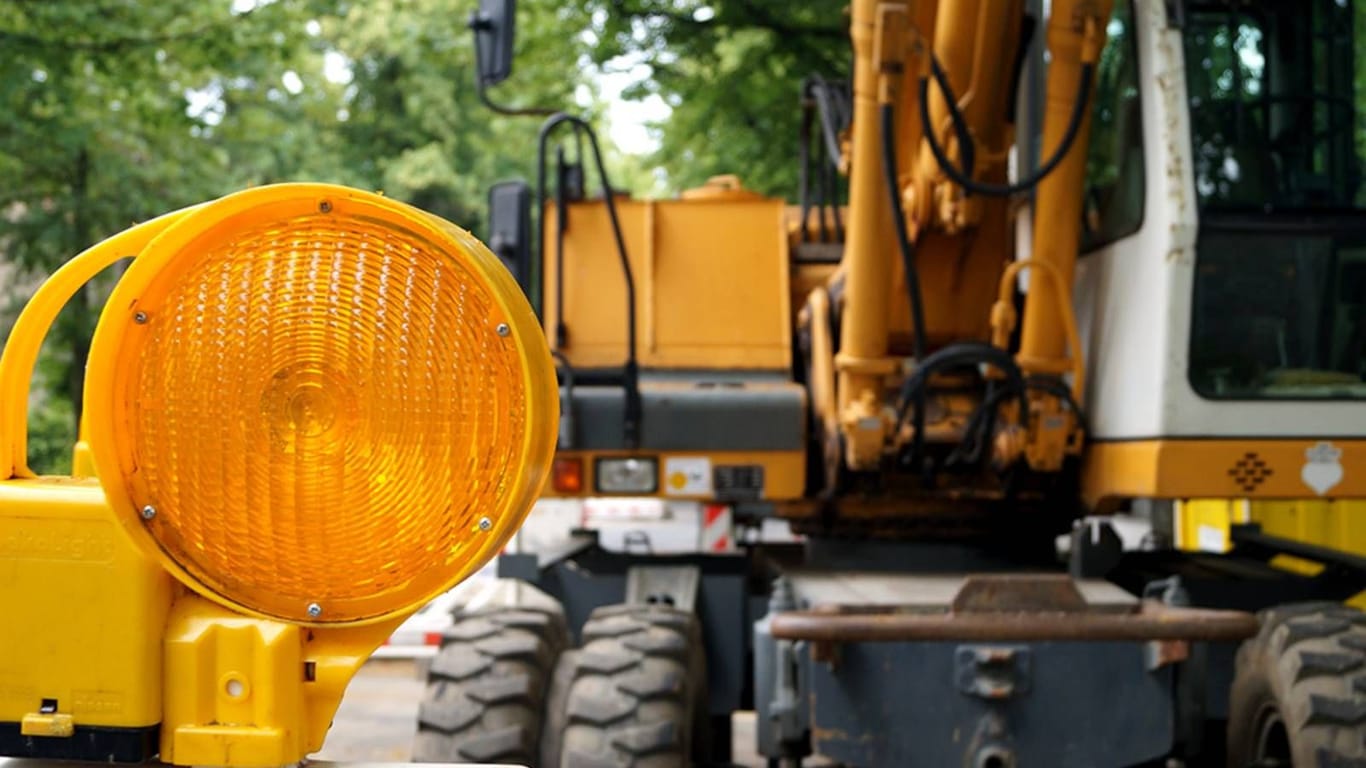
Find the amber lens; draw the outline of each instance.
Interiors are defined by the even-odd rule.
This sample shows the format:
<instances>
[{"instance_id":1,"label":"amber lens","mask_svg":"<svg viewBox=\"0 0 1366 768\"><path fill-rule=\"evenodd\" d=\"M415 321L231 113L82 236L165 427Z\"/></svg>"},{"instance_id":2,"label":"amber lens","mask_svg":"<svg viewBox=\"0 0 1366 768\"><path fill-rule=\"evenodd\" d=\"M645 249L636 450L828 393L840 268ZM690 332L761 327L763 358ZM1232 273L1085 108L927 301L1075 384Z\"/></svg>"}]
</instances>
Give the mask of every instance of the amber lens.
<instances>
[{"instance_id":1,"label":"amber lens","mask_svg":"<svg viewBox=\"0 0 1366 768\"><path fill-rule=\"evenodd\" d=\"M124 336L124 430L117 430L127 496L161 549L195 581L230 601L272 616L301 621L355 621L421 603L476 568L521 522L528 463L545 462L531 435L540 402L505 303L471 252L475 242L394 214L395 203L375 200L321 200L309 198L239 211L178 243L138 298Z\"/></svg>"}]
</instances>

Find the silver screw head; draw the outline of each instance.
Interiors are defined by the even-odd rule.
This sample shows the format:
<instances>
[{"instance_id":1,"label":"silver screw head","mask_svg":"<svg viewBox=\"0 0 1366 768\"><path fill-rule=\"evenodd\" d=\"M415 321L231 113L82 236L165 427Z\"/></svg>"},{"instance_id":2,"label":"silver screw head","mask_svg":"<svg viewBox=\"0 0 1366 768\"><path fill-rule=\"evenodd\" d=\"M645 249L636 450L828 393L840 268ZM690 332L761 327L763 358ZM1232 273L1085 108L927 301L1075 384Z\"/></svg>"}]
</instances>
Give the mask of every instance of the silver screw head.
<instances>
[{"instance_id":1,"label":"silver screw head","mask_svg":"<svg viewBox=\"0 0 1366 768\"><path fill-rule=\"evenodd\" d=\"M478 525L479 529L484 532L491 530L493 524L490 518L487 517L483 517L479 520Z\"/></svg>"},{"instance_id":2,"label":"silver screw head","mask_svg":"<svg viewBox=\"0 0 1366 768\"><path fill-rule=\"evenodd\" d=\"M511 331L510 326L504 322L497 325L496 330L497 334L501 337L506 337L510 335Z\"/></svg>"},{"instance_id":3,"label":"silver screw head","mask_svg":"<svg viewBox=\"0 0 1366 768\"><path fill-rule=\"evenodd\" d=\"M142 508L140 512L141 516L144 520L151 520L156 517L157 512L154 506L148 505Z\"/></svg>"},{"instance_id":4,"label":"silver screw head","mask_svg":"<svg viewBox=\"0 0 1366 768\"><path fill-rule=\"evenodd\" d=\"M146 324L148 321L148 315L144 312L140 311L135 313L134 318L135 323L140 324Z\"/></svg>"},{"instance_id":5,"label":"silver screw head","mask_svg":"<svg viewBox=\"0 0 1366 768\"><path fill-rule=\"evenodd\" d=\"M322 614L322 608L320 604L316 603L310 603L307 607L307 615L312 618L319 618Z\"/></svg>"}]
</instances>

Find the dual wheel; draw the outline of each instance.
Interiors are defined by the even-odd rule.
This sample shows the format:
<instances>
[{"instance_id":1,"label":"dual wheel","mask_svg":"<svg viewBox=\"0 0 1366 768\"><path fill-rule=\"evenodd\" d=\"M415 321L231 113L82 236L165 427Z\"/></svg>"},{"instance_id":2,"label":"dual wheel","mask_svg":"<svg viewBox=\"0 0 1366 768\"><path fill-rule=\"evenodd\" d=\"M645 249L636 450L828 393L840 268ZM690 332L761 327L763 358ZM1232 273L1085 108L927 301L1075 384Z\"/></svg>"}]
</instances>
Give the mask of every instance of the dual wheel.
<instances>
[{"instance_id":1,"label":"dual wheel","mask_svg":"<svg viewBox=\"0 0 1366 768\"><path fill-rule=\"evenodd\" d=\"M667 768L690 765L705 749L707 715L705 662L698 624L693 614L661 605L618 605L596 609L582 629L583 646L571 650L564 612L557 606L499 607L458 615L433 662L420 709L413 761L511 763L537 768Z\"/></svg>"}]
</instances>

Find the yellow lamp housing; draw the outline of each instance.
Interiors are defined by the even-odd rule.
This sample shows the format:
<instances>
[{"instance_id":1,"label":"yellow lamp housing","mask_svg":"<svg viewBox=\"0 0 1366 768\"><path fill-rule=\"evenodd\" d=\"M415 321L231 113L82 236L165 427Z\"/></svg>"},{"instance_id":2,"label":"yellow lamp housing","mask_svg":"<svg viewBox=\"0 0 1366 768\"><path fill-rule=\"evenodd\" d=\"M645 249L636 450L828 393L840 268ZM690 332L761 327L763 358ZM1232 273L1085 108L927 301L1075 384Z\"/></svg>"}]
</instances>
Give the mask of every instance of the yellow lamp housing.
<instances>
[{"instance_id":1,"label":"yellow lamp housing","mask_svg":"<svg viewBox=\"0 0 1366 768\"><path fill-rule=\"evenodd\" d=\"M8 614L0 629L0 755L131 761L154 757L173 764L278 765L296 762L320 747L345 686L364 659L411 613L485 564L517 530L547 475L558 415L553 370L537 321L511 276L476 238L442 220L378 195L330 185L292 184L248 190L140 225L87 251L52 276L19 318L0 364L0 597ZM33 477L24 460L28 382L42 337L66 299L99 270L128 255L135 257L104 308L90 351L77 474L92 466L100 481Z\"/></svg>"}]
</instances>

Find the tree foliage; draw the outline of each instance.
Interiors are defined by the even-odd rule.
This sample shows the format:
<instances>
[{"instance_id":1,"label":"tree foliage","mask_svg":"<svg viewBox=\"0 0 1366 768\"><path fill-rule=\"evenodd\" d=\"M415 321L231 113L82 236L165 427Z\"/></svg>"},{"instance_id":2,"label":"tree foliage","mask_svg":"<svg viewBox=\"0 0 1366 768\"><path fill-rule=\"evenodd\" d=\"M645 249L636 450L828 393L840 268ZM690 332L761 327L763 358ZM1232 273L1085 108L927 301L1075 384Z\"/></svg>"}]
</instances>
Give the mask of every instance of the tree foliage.
<instances>
[{"instance_id":1,"label":"tree foliage","mask_svg":"<svg viewBox=\"0 0 1366 768\"><path fill-rule=\"evenodd\" d=\"M474 229L481 225L484 189L495 178L528 172L525 159L536 134L535 122L494 117L479 105L473 88L471 43L464 26L468 7L454 0L161 0L0 0L0 200L0 342L6 337L18 307L40 278L80 251L133 223L247 186L290 180L331 181L384 191ZM97 311L113 279L106 277L74 298L46 343L32 401L32 465L41 470L61 470L79 417L84 360ZM518 21L524 58L517 86L525 98L565 107L580 75L558 64L578 60L581 43L571 31L584 28L581 11L546 0L527 0Z\"/></svg>"},{"instance_id":2,"label":"tree foliage","mask_svg":"<svg viewBox=\"0 0 1366 768\"><path fill-rule=\"evenodd\" d=\"M604 66L615 60L645 64L650 74L623 95L638 99L657 94L673 109L667 124L661 127L659 148L652 159L666 170L675 187L686 189L720 173L738 173L749 187L771 194L795 197L798 169L796 160L802 81L814 73L833 78L849 77L850 46L844 0L813 0L796 4L766 0L718 0L706 3L671 0L598 0L593 3L593 59Z\"/></svg>"}]
</instances>

